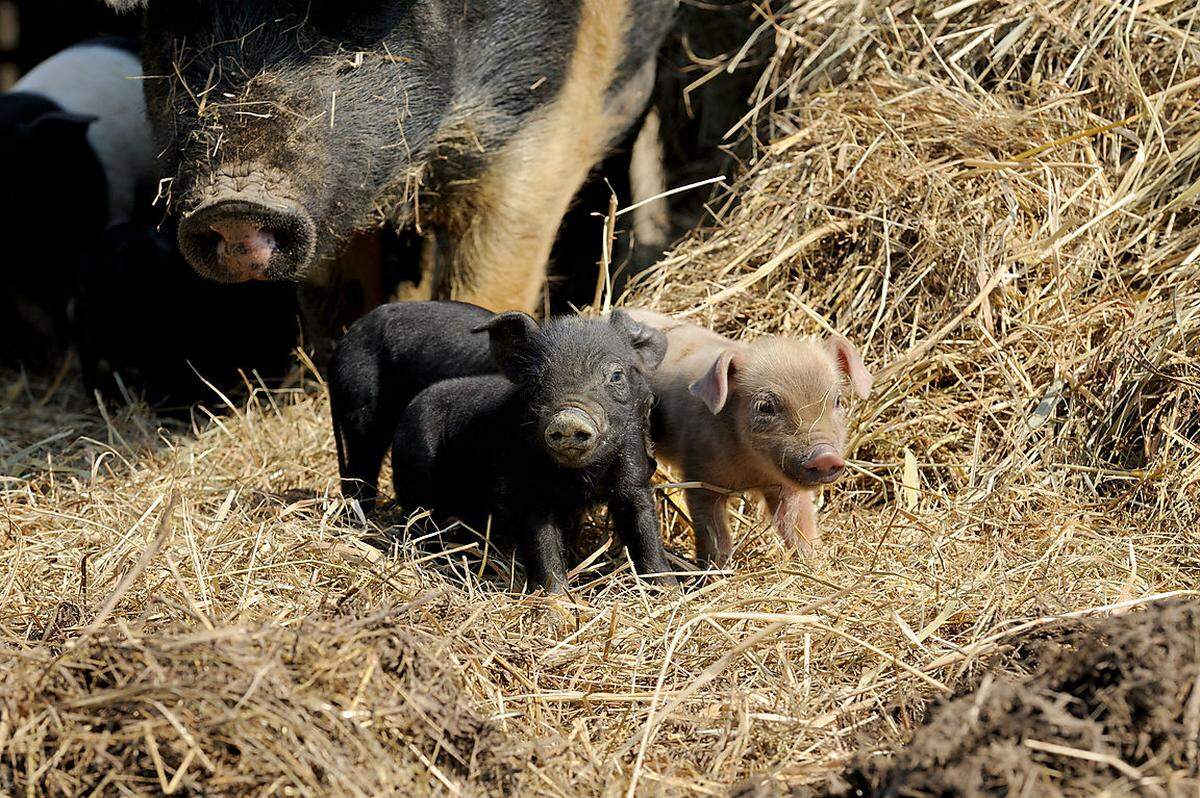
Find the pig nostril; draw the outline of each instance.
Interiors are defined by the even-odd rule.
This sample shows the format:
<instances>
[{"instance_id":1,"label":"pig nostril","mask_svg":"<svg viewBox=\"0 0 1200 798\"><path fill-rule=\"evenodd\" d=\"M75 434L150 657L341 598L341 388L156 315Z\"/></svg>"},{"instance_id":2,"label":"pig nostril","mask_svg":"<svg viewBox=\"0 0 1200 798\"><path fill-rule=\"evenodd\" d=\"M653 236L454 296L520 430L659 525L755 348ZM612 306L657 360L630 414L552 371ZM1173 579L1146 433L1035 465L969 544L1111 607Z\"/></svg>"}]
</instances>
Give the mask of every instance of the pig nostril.
<instances>
[{"instance_id":1,"label":"pig nostril","mask_svg":"<svg viewBox=\"0 0 1200 798\"><path fill-rule=\"evenodd\" d=\"M219 254L220 248L224 240L220 234L212 230L198 232L194 236L200 250L205 251L213 255Z\"/></svg>"},{"instance_id":2,"label":"pig nostril","mask_svg":"<svg viewBox=\"0 0 1200 798\"><path fill-rule=\"evenodd\" d=\"M563 437L563 433L559 431L552 431L549 437L556 442L560 441Z\"/></svg>"},{"instance_id":3,"label":"pig nostril","mask_svg":"<svg viewBox=\"0 0 1200 798\"><path fill-rule=\"evenodd\" d=\"M265 232L271 234L274 239L277 251L290 251L295 243L293 238L289 232L283 229L273 228L266 228Z\"/></svg>"},{"instance_id":4,"label":"pig nostril","mask_svg":"<svg viewBox=\"0 0 1200 798\"><path fill-rule=\"evenodd\" d=\"M582 443L590 440L592 436L590 432L585 431L581 430L576 432L574 436L576 440Z\"/></svg>"}]
</instances>

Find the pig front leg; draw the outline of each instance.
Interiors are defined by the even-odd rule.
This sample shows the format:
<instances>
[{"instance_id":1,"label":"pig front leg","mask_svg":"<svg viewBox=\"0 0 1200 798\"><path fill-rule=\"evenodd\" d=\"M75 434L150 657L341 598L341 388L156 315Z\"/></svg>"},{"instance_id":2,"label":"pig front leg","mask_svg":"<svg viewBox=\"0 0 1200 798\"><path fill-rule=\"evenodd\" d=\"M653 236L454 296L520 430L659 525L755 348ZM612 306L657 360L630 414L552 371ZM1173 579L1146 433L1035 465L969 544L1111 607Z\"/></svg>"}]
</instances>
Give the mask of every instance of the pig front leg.
<instances>
[{"instance_id":1,"label":"pig front leg","mask_svg":"<svg viewBox=\"0 0 1200 798\"><path fill-rule=\"evenodd\" d=\"M794 489L782 488L777 493L764 493L764 498L773 517L773 521L781 538L788 549L801 551L806 557L811 558L819 551L822 542L817 525L815 505L815 491L804 489Z\"/></svg>"},{"instance_id":2,"label":"pig front leg","mask_svg":"<svg viewBox=\"0 0 1200 798\"><path fill-rule=\"evenodd\" d=\"M297 295L305 341L305 348L309 351L313 363L322 375L326 375L336 345L347 327L365 312L362 291L356 284L341 281L326 285L302 283L297 286Z\"/></svg>"},{"instance_id":3,"label":"pig front leg","mask_svg":"<svg viewBox=\"0 0 1200 798\"><path fill-rule=\"evenodd\" d=\"M359 419L354 419L350 424L343 426L335 425L334 429L341 475L341 488L344 497L349 500L357 500L365 514L374 511L378 496L378 481L384 457L391 442L381 431L387 428L373 421L360 425L367 428L365 432L358 426L350 426Z\"/></svg>"},{"instance_id":4,"label":"pig front leg","mask_svg":"<svg viewBox=\"0 0 1200 798\"><path fill-rule=\"evenodd\" d=\"M647 488L617 498L610 502L609 509L616 530L625 543L635 568L640 576L647 577L654 583L666 587L678 585L678 579L668 573L671 569L666 557L652 492Z\"/></svg>"},{"instance_id":5,"label":"pig front leg","mask_svg":"<svg viewBox=\"0 0 1200 798\"><path fill-rule=\"evenodd\" d=\"M727 496L701 488L686 489L685 497L696 538L696 558L703 565L721 568L728 562L732 551L732 541L727 514Z\"/></svg>"},{"instance_id":6,"label":"pig front leg","mask_svg":"<svg viewBox=\"0 0 1200 798\"><path fill-rule=\"evenodd\" d=\"M383 460L397 428L404 408L391 399L387 378L370 362L366 365L335 358L331 364L329 376L329 395L343 496L347 499L359 501L364 512L373 511L378 494L378 480Z\"/></svg>"},{"instance_id":7,"label":"pig front leg","mask_svg":"<svg viewBox=\"0 0 1200 798\"><path fill-rule=\"evenodd\" d=\"M382 287L382 236L391 234L376 229L354 235L336 258L321 264L297 287L297 295L307 346L318 369L325 374L336 344L348 326L386 300Z\"/></svg>"},{"instance_id":8,"label":"pig front leg","mask_svg":"<svg viewBox=\"0 0 1200 798\"><path fill-rule=\"evenodd\" d=\"M519 544L530 590L542 589L547 593L559 593L565 589L567 582L567 573L563 548L563 534L559 525L550 517L535 517L526 524Z\"/></svg>"}]
</instances>

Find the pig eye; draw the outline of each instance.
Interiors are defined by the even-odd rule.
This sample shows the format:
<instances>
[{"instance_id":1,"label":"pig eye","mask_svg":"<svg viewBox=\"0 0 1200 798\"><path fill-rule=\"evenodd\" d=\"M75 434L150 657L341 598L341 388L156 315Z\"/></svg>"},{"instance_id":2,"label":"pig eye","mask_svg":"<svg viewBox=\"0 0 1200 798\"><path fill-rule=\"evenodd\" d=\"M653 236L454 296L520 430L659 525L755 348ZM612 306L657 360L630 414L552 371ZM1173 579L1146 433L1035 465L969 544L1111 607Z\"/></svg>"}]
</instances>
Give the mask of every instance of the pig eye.
<instances>
[{"instance_id":1,"label":"pig eye","mask_svg":"<svg viewBox=\"0 0 1200 798\"><path fill-rule=\"evenodd\" d=\"M619 385L624 383L626 378L624 371L618 368L616 369L610 374L609 379L610 384Z\"/></svg>"},{"instance_id":2,"label":"pig eye","mask_svg":"<svg viewBox=\"0 0 1200 798\"><path fill-rule=\"evenodd\" d=\"M778 407L774 398L769 396L757 398L755 405L755 410L759 415L766 416L774 416L778 414Z\"/></svg>"},{"instance_id":3,"label":"pig eye","mask_svg":"<svg viewBox=\"0 0 1200 798\"><path fill-rule=\"evenodd\" d=\"M843 401L841 395L835 395L833 403L835 409L840 410L843 406Z\"/></svg>"}]
</instances>

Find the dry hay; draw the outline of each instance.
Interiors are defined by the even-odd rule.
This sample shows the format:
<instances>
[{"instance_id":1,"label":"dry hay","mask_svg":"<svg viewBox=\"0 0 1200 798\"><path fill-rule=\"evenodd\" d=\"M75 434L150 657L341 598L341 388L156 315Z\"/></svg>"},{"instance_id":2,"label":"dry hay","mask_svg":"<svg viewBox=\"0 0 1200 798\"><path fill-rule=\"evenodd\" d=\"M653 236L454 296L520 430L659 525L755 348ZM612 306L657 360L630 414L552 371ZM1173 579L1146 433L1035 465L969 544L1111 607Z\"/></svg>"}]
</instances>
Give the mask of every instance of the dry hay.
<instances>
[{"instance_id":1,"label":"dry hay","mask_svg":"<svg viewBox=\"0 0 1200 798\"><path fill-rule=\"evenodd\" d=\"M842 768L864 734L886 751L908 739L929 701L979 677L1021 623L1141 604L1198 584L1200 286L1195 186L1200 175L1200 11L1193 2L857 3L794 2L762 24L758 35L777 44L746 118L757 159L715 208L713 226L692 236L635 285L632 301L686 313L737 336L833 328L858 341L879 377L877 393L855 407L855 474L825 496L826 556L814 564L787 561L754 507L741 508L733 572L696 579L684 593L663 598L638 586L622 558L599 557L582 567L568 598L509 594L509 561L485 545L429 541L376 548L380 533L343 521L326 403L321 389L255 396L223 416L165 430L138 408L108 408L103 417L71 389L7 377L0 421L0 636L0 792L152 794L167 786L227 794L714 795L755 774L782 788L812 782ZM670 545L685 553L692 542L673 489L663 489Z\"/></svg>"}]
</instances>

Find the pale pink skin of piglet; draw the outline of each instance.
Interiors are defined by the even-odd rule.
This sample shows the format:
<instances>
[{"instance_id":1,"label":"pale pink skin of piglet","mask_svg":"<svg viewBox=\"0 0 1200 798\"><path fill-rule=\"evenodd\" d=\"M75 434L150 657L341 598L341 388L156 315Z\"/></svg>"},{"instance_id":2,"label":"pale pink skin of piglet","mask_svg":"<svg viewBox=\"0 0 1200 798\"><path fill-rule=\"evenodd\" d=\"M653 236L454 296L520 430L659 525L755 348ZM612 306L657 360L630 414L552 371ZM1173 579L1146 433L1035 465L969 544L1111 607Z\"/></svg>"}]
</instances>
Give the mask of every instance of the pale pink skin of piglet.
<instances>
[{"instance_id":1,"label":"pale pink skin of piglet","mask_svg":"<svg viewBox=\"0 0 1200 798\"><path fill-rule=\"evenodd\" d=\"M865 398L872 382L855 348L841 337L823 340L767 337L750 342L736 342L695 324L643 309L627 310L637 321L661 329L668 338L668 354L652 379L663 422L663 433L656 443L656 454L689 482L701 482L733 492L753 492L764 500L785 547L811 557L821 548L814 498L821 485L802 484L782 471L783 453L806 452L819 445L832 446L839 454L845 449L846 427L840 397L849 390ZM688 488L684 494L696 534L697 559L721 567L731 557L732 541L727 512L728 494L701 488ZM785 407L769 430L756 427L754 404L764 394L776 395ZM714 368L718 375L728 375L725 396L718 413L711 410Z\"/></svg>"}]
</instances>

